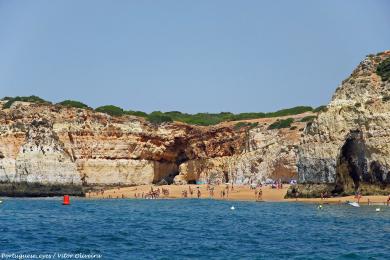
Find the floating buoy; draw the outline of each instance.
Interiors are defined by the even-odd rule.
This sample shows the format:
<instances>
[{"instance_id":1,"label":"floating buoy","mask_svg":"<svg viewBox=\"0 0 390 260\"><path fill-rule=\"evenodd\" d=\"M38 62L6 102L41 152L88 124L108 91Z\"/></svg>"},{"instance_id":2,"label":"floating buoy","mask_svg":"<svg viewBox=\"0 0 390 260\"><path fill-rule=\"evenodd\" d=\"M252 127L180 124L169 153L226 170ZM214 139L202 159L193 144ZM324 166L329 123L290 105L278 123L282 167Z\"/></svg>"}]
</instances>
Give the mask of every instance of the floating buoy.
<instances>
[{"instance_id":1,"label":"floating buoy","mask_svg":"<svg viewBox=\"0 0 390 260\"><path fill-rule=\"evenodd\" d=\"M233 206L229 209L234 210L235 210L235 207Z\"/></svg>"},{"instance_id":2,"label":"floating buoy","mask_svg":"<svg viewBox=\"0 0 390 260\"><path fill-rule=\"evenodd\" d=\"M320 206L319 204L318 209L322 210L323 206L321 204Z\"/></svg>"},{"instance_id":3,"label":"floating buoy","mask_svg":"<svg viewBox=\"0 0 390 260\"><path fill-rule=\"evenodd\" d=\"M64 195L63 198L63 205L70 205L70 199L69 195Z\"/></svg>"},{"instance_id":4,"label":"floating buoy","mask_svg":"<svg viewBox=\"0 0 390 260\"><path fill-rule=\"evenodd\" d=\"M381 209L380 208L376 208L376 212L379 212Z\"/></svg>"}]
</instances>

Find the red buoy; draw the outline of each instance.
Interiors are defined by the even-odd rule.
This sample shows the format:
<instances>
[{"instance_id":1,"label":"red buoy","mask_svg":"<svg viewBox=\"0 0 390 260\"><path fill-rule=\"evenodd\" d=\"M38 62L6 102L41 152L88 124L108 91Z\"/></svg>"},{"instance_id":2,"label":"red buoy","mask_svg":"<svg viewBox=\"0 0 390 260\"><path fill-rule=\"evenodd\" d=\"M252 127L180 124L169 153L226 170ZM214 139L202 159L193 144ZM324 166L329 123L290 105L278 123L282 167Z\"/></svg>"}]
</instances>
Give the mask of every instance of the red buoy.
<instances>
[{"instance_id":1,"label":"red buoy","mask_svg":"<svg viewBox=\"0 0 390 260\"><path fill-rule=\"evenodd\" d=\"M69 195L64 195L63 198L63 205L70 205L70 199Z\"/></svg>"}]
</instances>

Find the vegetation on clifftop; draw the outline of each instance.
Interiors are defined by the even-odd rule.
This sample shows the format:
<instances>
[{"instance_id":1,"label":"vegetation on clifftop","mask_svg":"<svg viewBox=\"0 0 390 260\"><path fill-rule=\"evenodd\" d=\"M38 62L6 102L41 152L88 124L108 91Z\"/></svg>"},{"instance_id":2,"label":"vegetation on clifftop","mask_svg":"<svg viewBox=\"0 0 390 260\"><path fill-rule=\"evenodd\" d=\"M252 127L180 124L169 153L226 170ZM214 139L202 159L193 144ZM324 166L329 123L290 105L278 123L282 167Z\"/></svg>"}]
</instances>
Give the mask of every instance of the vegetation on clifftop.
<instances>
[{"instance_id":1,"label":"vegetation on clifftop","mask_svg":"<svg viewBox=\"0 0 390 260\"><path fill-rule=\"evenodd\" d=\"M288 128L292 126L291 125L294 121L294 119L292 118L286 118L288 119L284 119L278 120L271 124L271 125L267 128L271 130L274 129Z\"/></svg>"},{"instance_id":2,"label":"vegetation on clifftop","mask_svg":"<svg viewBox=\"0 0 390 260\"><path fill-rule=\"evenodd\" d=\"M89 106L81 102L73 100L65 100L56 104L65 106L69 107L82 108L90 108Z\"/></svg>"},{"instance_id":3,"label":"vegetation on clifftop","mask_svg":"<svg viewBox=\"0 0 390 260\"><path fill-rule=\"evenodd\" d=\"M45 100L37 96L32 95L30 96L23 96L9 97L5 97L1 100L6 100L7 102L3 105L3 109L10 108L15 101L29 102L34 103L42 103L51 104L51 102Z\"/></svg>"},{"instance_id":4,"label":"vegetation on clifftop","mask_svg":"<svg viewBox=\"0 0 390 260\"><path fill-rule=\"evenodd\" d=\"M96 108L95 111L104 113L108 114L112 116L120 116L125 114L125 112L122 108L112 105L104 105L106 106L101 106Z\"/></svg>"},{"instance_id":5,"label":"vegetation on clifftop","mask_svg":"<svg viewBox=\"0 0 390 260\"><path fill-rule=\"evenodd\" d=\"M238 130L244 127L253 128L257 127L258 125L258 123L256 122L252 123L248 122L239 122L235 124L234 127L235 130Z\"/></svg>"},{"instance_id":6,"label":"vegetation on clifftop","mask_svg":"<svg viewBox=\"0 0 390 260\"><path fill-rule=\"evenodd\" d=\"M388 58L379 64L376 71L378 75L382 78L382 81L386 81L390 79L390 58Z\"/></svg>"},{"instance_id":7,"label":"vegetation on clifftop","mask_svg":"<svg viewBox=\"0 0 390 260\"><path fill-rule=\"evenodd\" d=\"M156 112L153 112L147 116L147 120L152 123L155 124L159 124L168 122L172 122L173 121L172 118L159 111L154 111Z\"/></svg>"},{"instance_id":8,"label":"vegetation on clifftop","mask_svg":"<svg viewBox=\"0 0 390 260\"><path fill-rule=\"evenodd\" d=\"M305 116L307 117L303 117L300 121L301 122L310 122L314 120L317 116Z\"/></svg>"},{"instance_id":9,"label":"vegetation on clifftop","mask_svg":"<svg viewBox=\"0 0 390 260\"><path fill-rule=\"evenodd\" d=\"M197 113L195 114L183 113L179 111L173 111L167 112L155 111L149 114L141 111L124 110L123 108L112 105L106 105L95 108L94 111L105 113L114 116L131 115L145 118L147 120L152 123L157 124L168 122L177 121L193 125L203 125L201 126L215 125L222 122L231 121L236 121L253 119L278 117L294 115L300 114L306 112L319 112L327 107L322 106L315 108L308 106L298 106L291 108L279 110L275 112L268 112L264 113L262 112L242 113L236 114L228 112L214 113ZM51 103L36 96L31 96L27 97L5 97L2 99L7 101L2 108L8 108L16 101L22 101L38 103ZM79 101L71 100L65 100L56 104L60 105L84 109L91 109L89 106ZM245 125L238 125L237 128L243 127Z\"/></svg>"}]
</instances>

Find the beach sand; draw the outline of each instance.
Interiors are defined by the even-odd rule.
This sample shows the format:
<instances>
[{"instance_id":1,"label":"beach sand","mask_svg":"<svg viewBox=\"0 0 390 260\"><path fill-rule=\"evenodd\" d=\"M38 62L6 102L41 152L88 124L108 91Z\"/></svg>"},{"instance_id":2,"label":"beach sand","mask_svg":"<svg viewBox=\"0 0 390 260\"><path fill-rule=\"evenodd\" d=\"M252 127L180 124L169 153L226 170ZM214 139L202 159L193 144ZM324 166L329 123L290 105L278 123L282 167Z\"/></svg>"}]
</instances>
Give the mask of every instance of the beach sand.
<instances>
[{"instance_id":1,"label":"beach sand","mask_svg":"<svg viewBox=\"0 0 390 260\"><path fill-rule=\"evenodd\" d=\"M169 194L168 196L160 194L160 199L174 199L183 198L182 191L186 190L188 194L188 198L197 198L197 192L198 186L201 193L201 199L207 199L211 198L206 185L164 185L160 186L150 185L140 185L142 186L124 187L120 187L104 190L104 193L98 192L93 192L85 194L87 198L104 199L113 198L111 199L136 198L137 193L138 199L142 199L142 193L146 194L152 189L160 189L164 188L169 190ZM287 199L284 198L289 187L289 185L283 185L283 189L272 189L271 186L262 186L262 201L271 202L301 202L329 204L345 203L349 201L354 202L359 201L354 196L338 197L327 198L323 199L319 198L309 198ZM257 201L256 198L255 191L248 186L240 185L234 185L233 190L231 189L231 185L229 185L229 192L223 199L220 192L224 189L226 194L226 185L216 185L214 191L214 196L212 199L239 201ZM360 200L360 204L367 204L369 200L371 204L384 205L387 201L388 196L362 196ZM189 192L189 186L193 191L192 197Z\"/></svg>"},{"instance_id":2,"label":"beach sand","mask_svg":"<svg viewBox=\"0 0 390 260\"><path fill-rule=\"evenodd\" d=\"M207 189L207 185L197 185L193 184L191 185L161 185L163 186L147 185L128 187L114 188L105 190L103 194L94 192L88 193L85 197L96 198L123 198L135 198L135 194L142 197L142 193L146 194L151 190L151 186L154 189L163 188L169 190L169 195L167 196L161 194L160 198L174 199L183 198L182 191L186 190L188 194L188 198L197 198L197 194L198 186L201 193L201 199L210 198L210 193ZM235 200L252 201L256 201L255 191L248 186L238 185L234 185L232 190L229 184L229 193L226 192L226 185L214 185L214 199L222 199ZM281 201L283 200L289 186L285 185L282 189L271 189L271 186L262 187L263 195L263 200L268 201ZM225 197L221 198L221 191L225 189ZM193 191L192 197L189 192L189 186Z\"/></svg>"}]
</instances>

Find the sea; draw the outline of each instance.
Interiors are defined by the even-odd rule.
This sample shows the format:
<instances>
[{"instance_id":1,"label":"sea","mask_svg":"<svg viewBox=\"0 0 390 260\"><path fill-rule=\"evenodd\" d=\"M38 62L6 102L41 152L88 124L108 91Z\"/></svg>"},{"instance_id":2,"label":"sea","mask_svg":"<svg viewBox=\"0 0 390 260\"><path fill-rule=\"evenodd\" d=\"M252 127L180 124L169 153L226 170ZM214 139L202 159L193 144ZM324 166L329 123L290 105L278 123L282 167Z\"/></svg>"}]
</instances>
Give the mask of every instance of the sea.
<instances>
[{"instance_id":1,"label":"sea","mask_svg":"<svg viewBox=\"0 0 390 260\"><path fill-rule=\"evenodd\" d=\"M80 198L71 198L71 205L63 206L61 198L3 198L0 207L0 259L170 259L390 259L390 207L382 206L363 206L358 208L347 205L324 205L320 210L317 204L303 203L240 202L199 199L163 200L120 199L112 200L92 200Z\"/></svg>"}]
</instances>

